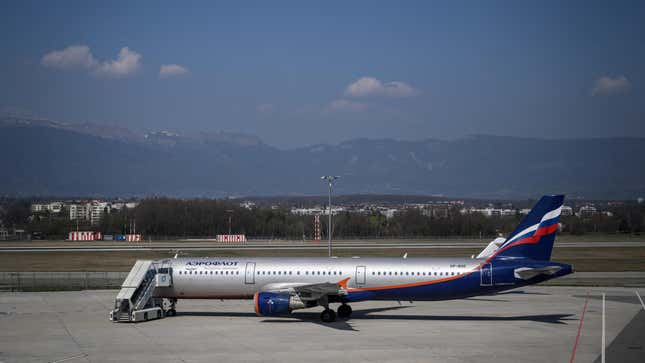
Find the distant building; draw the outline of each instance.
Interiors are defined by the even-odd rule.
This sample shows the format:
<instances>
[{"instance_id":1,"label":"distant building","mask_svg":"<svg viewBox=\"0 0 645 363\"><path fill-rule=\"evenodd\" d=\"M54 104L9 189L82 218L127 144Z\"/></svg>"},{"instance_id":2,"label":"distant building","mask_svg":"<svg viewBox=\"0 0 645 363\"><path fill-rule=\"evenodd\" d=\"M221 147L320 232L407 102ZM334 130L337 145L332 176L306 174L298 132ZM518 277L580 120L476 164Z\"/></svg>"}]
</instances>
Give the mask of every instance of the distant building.
<instances>
[{"instance_id":1,"label":"distant building","mask_svg":"<svg viewBox=\"0 0 645 363\"><path fill-rule=\"evenodd\" d=\"M256 203L255 203L251 201L245 201L241 203L240 202L239 206L246 209L250 210L256 207Z\"/></svg>"},{"instance_id":2,"label":"distant building","mask_svg":"<svg viewBox=\"0 0 645 363\"><path fill-rule=\"evenodd\" d=\"M61 202L52 202L50 203L35 203L31 205L31 212L36 213L42 213L46 212L55 213L59 213L61 212L63 207L63 203Z\"/></svg>"},{"instance_id":3,"label":"distant building","mask_svg":"<svg viewBox=\"0 0 645 363\"><path fill-rule=\"evenodd\" d=\"M93 225L99 224L104 215L105 214L109 214L111 210L111 206L110 203L104 202L95 201L91 203L90 220Z\"/></svg>"},{"instance_id":4,"label":"distant building","mask_svg":"<svg viewBox=\"0 0 645 363\"><path fill-rule=\"evenodd\" d=\"M385 219L390 219L394 217L398 211L398 209L390 208L382 208L384 209L379 209L379 213L385 216L387 218Z\"/></svg>"},{"instance_id":5,"label":"distant building","mask_svg":"<svg viewBox=\"0 0 645 363\"><path fill-rule=\"evenodd\" d=\"M573 208L570 206L563 205L561 209L561 216L569 216L573 215Z\"/></svg>"},{"instance_id":6,"label":"distant building","mask_svg":"<svg viewBox=\"0 0 645 363\"><path fill-rule=\"evenodd\" d=\"M91 214L91 203L87 203L77 204L69 204L69 216L70 220L90 220Z\"/></svg>"},{"instance_id":7,"label":"distant building","mask_svg":"<svg viewBox=\"0 0 645 363\"><path fill-rule=\"evenodd\" d=\"M487 217L506 216L513 216L518 212L514 209L509 209L493 208L487 207L489 208L478 208L462 209L460 214L467 214L480 213Z\"/></svg>"},{"instance_id":8,"label":"distant building","mask_svg":"<svg viewBox=\"0 0 645 363\"><path fill-rule=\"evenodd\" d=\"M316 207L312 208L291 208L291 214L304 216L305 215L329 215L329 209L322 207ZM346 210L344 207L332 207L332 216L342 212Z\"/></svg>"},{"instance_id":9,"label":"distant building","mask_svg":"<svg viewBox=\"0 0 645 363\"><path fill-rule=\"evenodd\" d=\"M113 202L115 203L110 203L110 209L117 210L119 211L125 208L126 209L132 209L137 207L139 203L137 202Z\"/></svg>"},{"instance_id":10,"label":"distant building","mask_svg":"<svg viewBox=\"0 0 645 363\"><path fill-rule=\"evenodd\" d=\"M594 206L590 205L587 205L583 206L579 209L578 214L579 217L588 217L597 214L597 210Z\"/></svg>"}]
</instances>

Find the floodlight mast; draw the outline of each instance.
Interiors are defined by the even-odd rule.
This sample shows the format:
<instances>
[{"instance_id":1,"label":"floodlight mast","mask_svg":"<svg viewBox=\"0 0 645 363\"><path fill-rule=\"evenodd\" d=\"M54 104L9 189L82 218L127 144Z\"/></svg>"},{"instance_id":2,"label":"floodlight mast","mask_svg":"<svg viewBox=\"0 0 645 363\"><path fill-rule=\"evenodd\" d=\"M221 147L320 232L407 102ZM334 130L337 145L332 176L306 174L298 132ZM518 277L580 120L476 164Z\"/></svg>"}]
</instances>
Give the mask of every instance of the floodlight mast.
<instances>
[{"instance_id":1,"label":"floodlight mast","mask_svg":"<svg viewBox=\"0 0 645 363\"><path fill-rule=\"evenodd\" d=\"M328 256L331 257L332 255L332 209L331 202L332 188L333 182L341 177L338 176L322 176L321 179L327 182L329 187L328 202L329 207L328 228Z\"/></svg>"}]
</instances>

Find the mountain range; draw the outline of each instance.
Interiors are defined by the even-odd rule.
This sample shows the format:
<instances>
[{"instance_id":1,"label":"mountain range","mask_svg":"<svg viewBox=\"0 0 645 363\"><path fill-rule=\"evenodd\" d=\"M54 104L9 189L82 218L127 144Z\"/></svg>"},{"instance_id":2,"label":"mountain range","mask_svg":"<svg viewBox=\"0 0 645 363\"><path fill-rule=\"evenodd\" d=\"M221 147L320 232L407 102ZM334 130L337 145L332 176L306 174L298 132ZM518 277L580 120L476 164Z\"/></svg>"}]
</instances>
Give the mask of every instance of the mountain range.
<instances>
[{"instance_id":1,"label":"mountain range","mask_svg":"<svg viewBox=\"0 0 645 363\"><path fill-rule=\"evenodd\" d=\"M328 191L320 179L321 174L341 176L335 187L335 193L439 195L478 198L533 198L546 193L564 193L572 197L595 199L630 199L645 195L645 138L543 139L482 135L475 135L453 140L406 141L387 139L355 139L332 145L316 145L287 149L282 149L265 144L255 136L217 132L185 135L166 131L138 133L123 128L91 124L73 124L17 117L0 118L0 194L14 196L142 196L209 197L277 195L321 195Z\"/></svg>"}]
</instances>

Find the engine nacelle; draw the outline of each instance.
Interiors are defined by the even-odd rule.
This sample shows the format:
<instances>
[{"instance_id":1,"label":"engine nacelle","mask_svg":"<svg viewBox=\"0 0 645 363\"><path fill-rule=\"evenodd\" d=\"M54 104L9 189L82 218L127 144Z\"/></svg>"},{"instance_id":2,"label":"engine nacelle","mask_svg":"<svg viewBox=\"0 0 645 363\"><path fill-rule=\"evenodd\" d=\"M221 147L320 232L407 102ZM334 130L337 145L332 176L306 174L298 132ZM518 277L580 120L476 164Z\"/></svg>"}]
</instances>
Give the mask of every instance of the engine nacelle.
<instances>
[{"instance_id":1,"label":"engine nacelle","mask_svg":"<svg viewBox=\"0 0 645 363\"><path fill-rule=\"evenodd\" d=\"M293 310L305 308L308 306L297 296L294 296L287 293L282 293L264 292L260 291L255 293L254 300L255 311L258 316L275 316L288 314Z\"/></svg>"}]
</instances>

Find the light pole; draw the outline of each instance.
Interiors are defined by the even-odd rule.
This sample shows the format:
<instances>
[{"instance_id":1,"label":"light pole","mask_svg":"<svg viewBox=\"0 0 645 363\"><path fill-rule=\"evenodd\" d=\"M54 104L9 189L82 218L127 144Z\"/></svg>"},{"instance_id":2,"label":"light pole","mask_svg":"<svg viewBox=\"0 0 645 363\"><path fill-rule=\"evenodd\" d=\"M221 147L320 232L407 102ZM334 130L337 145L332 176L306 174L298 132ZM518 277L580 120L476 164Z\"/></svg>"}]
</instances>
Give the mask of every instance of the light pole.
<instances>
[{"instance_id":1,"label":"light pole","mask_svg":"<svg viewBox=\"0 0 645 363\"><path fill-rule=\"evenodd\" d=\"M333 182L339 178L339 176L322 176L321 179L327 182L329 187L329 208L328 231L328 256L331 257L332 255L332 211L331 200L332 188Z\"/></svg>"},{"instance_id":2,"label":"light pole","mask_svg":"<svg viewBox=\"0 0 645 363\"><path fill-rule=\"evenodd\" d=\"M226 210L227 213L229 213L228 220L228 233L230 237L232 230L232 215L234 211L235 210Z\"/></svg>"}]
</instances>

